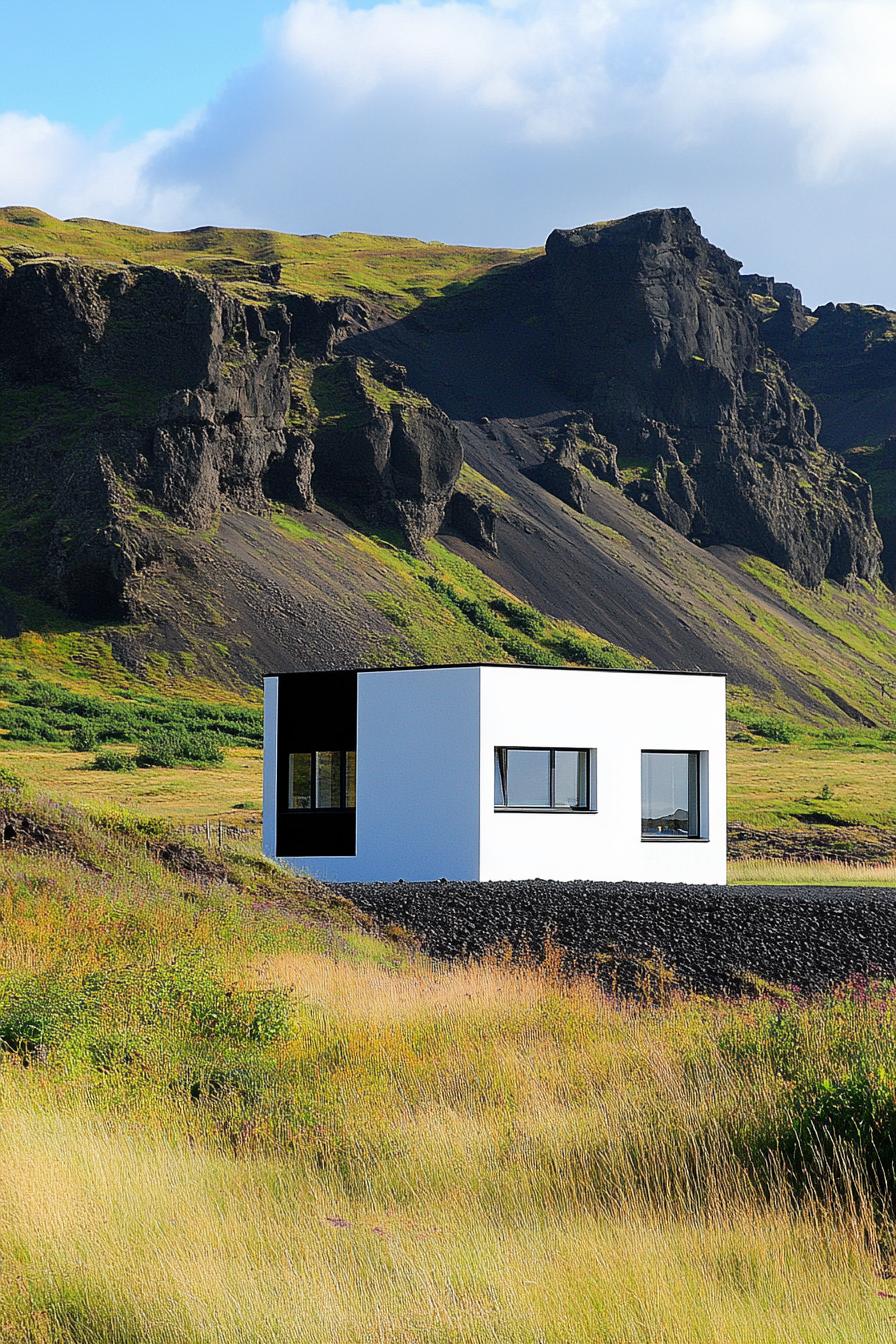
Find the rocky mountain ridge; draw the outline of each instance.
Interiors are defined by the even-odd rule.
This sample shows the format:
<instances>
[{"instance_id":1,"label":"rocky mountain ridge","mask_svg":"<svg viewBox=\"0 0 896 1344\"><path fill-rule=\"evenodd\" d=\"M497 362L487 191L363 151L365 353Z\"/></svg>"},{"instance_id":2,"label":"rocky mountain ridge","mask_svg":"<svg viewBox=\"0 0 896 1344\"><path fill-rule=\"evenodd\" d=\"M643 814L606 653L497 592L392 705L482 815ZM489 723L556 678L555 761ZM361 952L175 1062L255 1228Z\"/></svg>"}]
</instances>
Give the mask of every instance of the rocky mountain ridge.
<instances>
[{"instance_id":1,"label":"rocky mountain ridge","mask_svg":"<svg viewBox=\"0 0 896 1344\"><path fill-rule=\"evenodd\" d=\"M546 244L554 324L563 378L592 410L595 427L643 470L627 493L677 530L705 544L734 544L764 555L812 586L826 576L840 582L878 577L880 545L866 483L818 444L819 418L815 408L763 342L751 306L742 298L738 263L704 239L689 210L652 211L613 224L552 233Z\"/></svg>"},{"instance_id":2,"label":"rocky mountain ridge","mask_svg":"<svg viewBox=\"0 0 896 1344\"><path fill-rule=\"evenodd\" d=\"M843 455L849 466L869 482L874 492L876 518L884 540L883 566L889 583L896 584L896 314L881 306L852 303L827 303L811 310L803 304L799 290L766 276L741 276L741 284L760 317L762 338L786 360L793 378L816 401L822 415L822 439L826 446Z\"/></svg>"},{"instance_id":3,"label":"rocky mountain ridge","mask_svg":"<svg viewBox=\"0 0 896 1344\"><path fill-rule=\"evenodd\" d=\"M205 278L157 267L99 268L68 259L28 260L8 273L0 286L1 442L9 497L40 501L40 512L52 520L44 537L48 555L42 595L82 617L129 617L141 578L160 557L159 543L147 521L153 509L174 525L198 533L213 526L224 508L263 513L278 494L302 508L313 507L312 472L334 499L356 507L371 523L396 523L413 549L439 528L460 467L461 451L452 424L423 398L403 393L400 370L390 370L394 399L387 410L377 402L375 377L360 375L360 361L344 358L321 366L339 376L330 379L328 415L319 415L291 389L291 374L309 358L327 361L337 336L359 318L358 308L296 296L262 309L239 301ZM304 431L303 412L318 441Z\"/></svg>"},{"instance_id":4,"label":"rocky mountain ridge","mask_svg":"<svg viewBox=\"0 0 896 1344\"><path fill-rule=\"evenodd\" d=\"M495 582L528 602L662 664L732 668L759 685L763 660L739 633L712 634L680 588L690 571L728 595L742 591L738 555L764 557L811 590L827 579L851 589L877 583L880 548L867 482L821 445L816 409L764 337L763 319L733 260L707 242L686 210L666 210L550 235L544 254L497 265L406 310L354 294L323 297L286 288L276 262L258 263L251 297L188 270L34 255L35 249L8 248L0 266L0 581L84 619L123 622L116 644L132 660L189 622L239 630L226 655L250 678L260 663L311 666L353 661L409 619L376 595L370 646L356 623L364 589L342 555L344 526L398 539L409 555L423 557L436 534ZM273 510L284 507L310 519L292 533L316 537L315 571L288 570L302 561L262 526ZM733 557L717 575L697 558L700 551ZM767 297L780 313L785 295L777 286Z\"/></svg>"}]
</instances>

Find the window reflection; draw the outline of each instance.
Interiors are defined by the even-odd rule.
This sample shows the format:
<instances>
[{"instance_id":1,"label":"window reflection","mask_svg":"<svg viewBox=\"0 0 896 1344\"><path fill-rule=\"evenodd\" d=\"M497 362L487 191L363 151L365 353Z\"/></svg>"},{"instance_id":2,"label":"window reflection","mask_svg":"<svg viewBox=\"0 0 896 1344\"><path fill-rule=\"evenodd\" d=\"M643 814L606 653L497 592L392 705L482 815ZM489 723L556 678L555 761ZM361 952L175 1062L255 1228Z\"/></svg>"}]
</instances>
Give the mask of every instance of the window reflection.
<instances>
[{"instance_id":1,"label":"window reflection","mask_svg":"<svg viewBox=\"0 0 896 1344\"><path fill-rule=\"evenodd\" d=\"M311 753L294 753L289 755L289 808L294 809L308 809L312 806L311 791L311 766L312 758Z\"/></svg>"},{"instance_id":2,"label":"window reflection","mask_svg":"<svg viewBox=\"0 0 896 1344\"><path fill-rule=\"evenodd\" d=\"M676 837L695 838L699 836L698 787L699 752L645 751L642 755L642 835L650 837Z\"/></svg>"},{"instance_id":3,"label":"window reflection","mask_svg":"<svg viewBox=\"0 0 896 1344\"><path fill-rule=\"evenodd\" d=\"M356 808L356 754L354 750L324 750L324 751L289 753L288 807L292 810L331 810Z\"/></svg>"},{"instance_id":4,"label":"window reflection","mask_svg":"<svg viewBox=\"0 0 896 1344\"><path fill-rule=\"evenodd\" d=\"M496 808L567 811L572 810L587 810L589 806L589 751L585 749L513 748L500 747L495 749L494 774L494 802Z\"/></svg>"}]
</instances>

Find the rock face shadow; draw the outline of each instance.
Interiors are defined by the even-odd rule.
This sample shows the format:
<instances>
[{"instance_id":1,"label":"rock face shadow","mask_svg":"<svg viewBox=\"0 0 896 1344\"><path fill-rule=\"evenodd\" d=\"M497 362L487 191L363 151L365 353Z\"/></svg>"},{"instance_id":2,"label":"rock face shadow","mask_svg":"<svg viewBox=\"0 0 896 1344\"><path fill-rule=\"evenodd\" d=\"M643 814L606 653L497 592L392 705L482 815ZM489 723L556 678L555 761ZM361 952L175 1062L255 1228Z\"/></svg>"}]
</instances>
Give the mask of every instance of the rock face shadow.
<instances>
[{"instance_id":1,"label":"rock face shadow","mask_svg":"<svg viewBox=\"0 0 896 1344\"><path fill-rule=\"evenodd\" d=\"M385 354L408 368L410 380L456 419L474 422L501 420L523 439L546 429L548 453L558 446L549 431L576 417L615 449L614 463L629 470L626 494L682 534L705 545L732 544L769 558L811 587L827 578L842 582L879 577L881 545L866 483L818 443L818 411L762 336L755 308L740 281L740 264L705 239L688 209L650 211L611 223L553 232L547 240L544 256L502 268L454 294L430 301L406 318L351 337L344 349Z\"/></svg>"}]
</instances>

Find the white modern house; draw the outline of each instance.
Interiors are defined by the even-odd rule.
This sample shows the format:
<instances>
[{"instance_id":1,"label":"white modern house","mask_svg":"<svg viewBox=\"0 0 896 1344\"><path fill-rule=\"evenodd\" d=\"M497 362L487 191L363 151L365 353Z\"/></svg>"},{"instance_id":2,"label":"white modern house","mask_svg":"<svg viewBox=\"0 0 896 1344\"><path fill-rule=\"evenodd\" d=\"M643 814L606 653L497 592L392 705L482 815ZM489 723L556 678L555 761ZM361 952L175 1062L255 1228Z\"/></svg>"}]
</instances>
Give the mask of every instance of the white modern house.
<instances>
[{"instance_id":1,"label":"white modern house","mask_svg":"<svg viewBox=\"0 0 896 1344\"><path fill-rule=\"evenodd\" d=\"M721 884L726 881L725 678L719 675L472 665L378 670L293 673L265 678L264 845L265 853L296 869L330 881L553 879L623 880Z\"/></svg>"}]
</instances>

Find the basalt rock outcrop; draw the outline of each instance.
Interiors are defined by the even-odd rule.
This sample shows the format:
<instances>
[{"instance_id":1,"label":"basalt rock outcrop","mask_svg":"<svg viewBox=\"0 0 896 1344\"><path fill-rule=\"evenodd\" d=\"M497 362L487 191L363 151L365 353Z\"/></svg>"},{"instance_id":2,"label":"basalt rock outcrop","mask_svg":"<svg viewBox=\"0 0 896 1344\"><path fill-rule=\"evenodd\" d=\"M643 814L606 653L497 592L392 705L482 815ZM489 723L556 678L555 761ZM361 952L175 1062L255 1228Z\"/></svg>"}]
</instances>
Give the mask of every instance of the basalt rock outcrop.
<instances>
[{"instance_id":1,"label":"basalt rock outcrop","mask_svg":"<svg viewBox=\"0 0 896 1344\"><path fill-rule=\"evenodd\" d=\"M338 376L351 385L350 407L296 405L293 370L326 372L336 340L369 320L363 304L293 295L265 307L244 303L212 281L189 273L154 267L101 267L64 259L36 259L0 271L0 455L3 493L14 523L7 531L6 576L31 559L33 585L43 597L82 617L125 618L139 613L141 580L169 558L178 528L194 534L214 527L223 509L265 513L272 495L304 508L313 507L315 471L329 496L372 518L396 522L414 548L439 528L461 463L457 435L445 416L420 397L361 378L353 360L337 360ZM372 386L380 389L380 403L369 398Z\"/></svg>"},{"instance_id":2,"label":"basalt rock outcrop","mask_svg":"<svg viewBox=\"0 0 896 1344\"><path fill-rule=\"evenodd\" d=\"M803 304L801 292L791 284L777 281L774 277L763 276L755 274L740 274L740 289L754 304L763 323L762 336L764 341L788 359L801 335L812 325L813 318L809 309Z\"/></svg>"},{"instance_id":3,"label":"basalt rock outcrop","mask_svg":"<svg viewBox=\"0 0 896 1344\"><path fill-rule=\"evenodd\" d=\"M825 445L845 455L848 464L871 483L874 493L875 512L884 543L884 571L890 583L896 582L896 467L887 443L896 433L896 314L878 305L830 302L810 311L801 304L798 292L788 285L773 283L770 290L757 292L753 284L746 285L762 322L762 337L787 360L793 378L814 399L822 414L821 438Z\"/></svg>"},{"instance_id":4,"label":"basalt rock outcrop","mask_svg":"<svg viewBox=\"0 0 896 1344\"><path fill-rule=\"evenodd\" d=\"M531 478L562 501L579 512L585 512L589 486L588 475L617 486L622 484L618 466L616 446L597 431L590 417L582 413L560 425L547 443L544 460L527 471Z\"/></svg>"},{"instance_id":5,"label":"basalt rock outcrop","mask_svg":"<svg viewBox=\"0 0 896 1344\"><path fill-rule=\"evenodd\" d=\"M284 420L290 401L285 365L289 327L282 310L266 313L239 303L213 283L188 274L151 267L108 269L61 260L31 262L17 267L6 282L0 309L0 373L2 377L4 486L10 501L35 500L32 516L45 521L45 594L81 616L122 616L130 610L136 579L161 556L158 529L144 525L153 508L175 527L208 528L227 504L257 512L265 508L260 482L271 459L285 451Z\"/></svg>"},{"instance_id":6,"label":"basalt rock outcrop","mask_svg":"<svg viewBox=\"0 0 896 1344\"><path fill-rule=\"evenodd\" d=\"M498 513L493 504L487 500L477 497L470 491L458 486L452 494L446 514L446 522L452 530L478 548L492 555L498 555L497 527Z\"/></svg>"},{"instance_id":7,"label":"basalt rock outcrop","mask_svg":"<svg viewBox=\"0 0 896 1344\"><path fill-rule=\"evenodd\" d=\"M317 370L314 386L323 415L315 439L315 477L320 492L351 502L367 522L396 524L413 550L420 551L424 540L434 535L442 524L464 457L456 429L443 412L407 388L404 369L392 362L343 358Z\"/></svg>"},{"instance_id":8,"label":"basalt rock outcrop","mask_svg":"<svg viewBox=\"0 0 896 1344\"><path fill-rule=\"evenodd\" d=\"M370 327L376 319L370 308L357 300L347 298L323 299L311 295L284 293L281 301L290 319L290 336L293 349L301 358L313 360L325 359L331 357L337 343Z\"/></svg>"},{"instance_id":9,"label":"basalt rock outcrop","mask_svg":"<svg viewBox=\"0 0 896 1344\"><path fill-rule=\"evenodd\" d=\"M592 409L595 428L618 449L619 460L634 469L629 495L682 533L705 544L728 543L765 555L811 586L826 577L842 582L879 576L881 546L866 481L818 444L819 416L810 398L792 382L784 365L762 340L755 308L741 286L738 263L706 241L688 210L651 211L609 224L554 232L545 244L551 315L560 378L578 400Z\"/></svg>"},{"instance_id":10,"label":"basalt rock outcrop","mask_svg":"<svg viewBox=\"0 0 896 1344\"><path fill-rule=\"evenodd\" d=\"M744 287L760 319L762 339L786 359L792 377L814 400L822 414L822 440L828 447L845 454L859 445L877 446L896 431L896 314L880 306L851 303L826 303L811 311L802 304L798 289L761 277L742 277Z\"/></svg>"}]
</instances>

